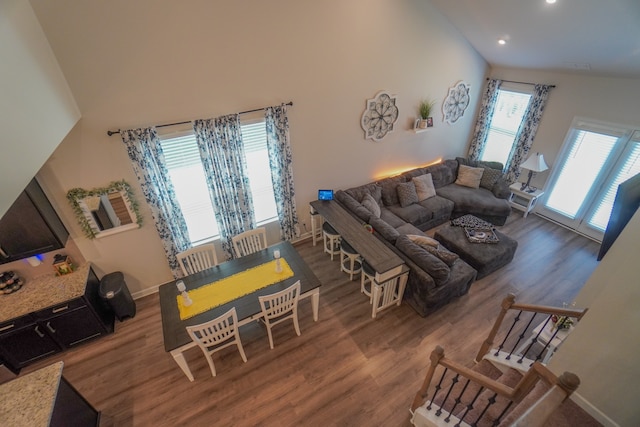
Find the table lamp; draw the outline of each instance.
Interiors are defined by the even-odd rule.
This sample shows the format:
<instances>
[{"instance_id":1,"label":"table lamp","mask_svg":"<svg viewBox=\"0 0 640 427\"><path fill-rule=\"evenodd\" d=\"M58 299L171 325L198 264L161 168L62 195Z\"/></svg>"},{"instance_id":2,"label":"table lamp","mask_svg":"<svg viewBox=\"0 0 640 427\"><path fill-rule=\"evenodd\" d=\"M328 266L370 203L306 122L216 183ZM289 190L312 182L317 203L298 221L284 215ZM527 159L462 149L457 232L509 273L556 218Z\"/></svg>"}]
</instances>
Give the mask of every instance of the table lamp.
<instances>
[{"instance_id":1,"label":"table lamp","mask_svg":"<svg viewBox=\"0 0 640 427\"><path fill-rule=\"evenodd\" d=\"M536 153L528 158L524 163L520 165L521 168L529 170L527 182L522 184L521 191L525 191L531 193L538 189L535 187L530 187L530 182L534 173L545 171L548 167L544 160L543 155L539 153Z\"/></svg>"}]
</instances>

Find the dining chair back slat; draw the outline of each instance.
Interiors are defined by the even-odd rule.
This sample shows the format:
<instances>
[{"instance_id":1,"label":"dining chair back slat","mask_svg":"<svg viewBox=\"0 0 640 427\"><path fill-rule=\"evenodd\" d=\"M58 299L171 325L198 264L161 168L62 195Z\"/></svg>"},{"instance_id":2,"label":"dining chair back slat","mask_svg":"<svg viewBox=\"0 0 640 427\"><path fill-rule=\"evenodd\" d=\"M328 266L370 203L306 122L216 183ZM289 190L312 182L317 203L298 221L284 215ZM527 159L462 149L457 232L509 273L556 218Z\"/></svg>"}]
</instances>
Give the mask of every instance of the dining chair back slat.
<instances>
[{"instance_id":1,"label":"dining chair back slat","mask_svg":"<svg viewBox=\"0 0 640 427\"><path fill-rule=\"evenodd\" d=\"M266 230L263 226L255 229L246 231L233 237L232 240L235 256L239 258L259 251L267 247Z\"/></svg>"},{"instance_id":2,"label":"dining chair back slat","mask_svg":"<svg viewBox=\"0 0 640 427\"><path fill-rule=\"evenodd\" d=\"M289 319L293 321L296 334L300 337L300 332L298 320L297 310L300 293L300 282L299 280L288 288L282 291L269 295L259 296L259 301L262 309L261 318L267 329L270 346L272 350L274 347L271 328L275 325Z\"/></svg>"},{"instance_id":3,"label":"dining chair back slat","mask_svg":"<svg viewBox=\"0 0 640 427\"><path fill-rule=\"evenodd\" d=\"M207 269L216 266L218 263L215 246L212 244L204 244L189 249L178 254L177 257L179 264L185 276L193 274Z\"/></svg>"}]
</instances>

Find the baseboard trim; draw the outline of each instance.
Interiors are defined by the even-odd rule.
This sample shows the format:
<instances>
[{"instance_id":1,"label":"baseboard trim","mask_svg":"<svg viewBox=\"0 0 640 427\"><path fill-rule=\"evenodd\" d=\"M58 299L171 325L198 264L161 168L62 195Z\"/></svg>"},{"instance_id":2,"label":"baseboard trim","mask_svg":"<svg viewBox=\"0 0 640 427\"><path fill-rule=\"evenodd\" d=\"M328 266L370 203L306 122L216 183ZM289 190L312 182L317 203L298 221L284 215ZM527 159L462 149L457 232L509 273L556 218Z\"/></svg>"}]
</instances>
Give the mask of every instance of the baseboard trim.
<instances>
[{"instance_id":1,"label":"baseboard trim","mask_svg":"<svg viewBox=\"0 0 640 427\"><path fill-rule=\"evenodd\" d=\"M621 427L617 423L612 420L593 405L578 393L574 391L570 397L576 404L595 419L606 427Z\"/></svg>"},{"instance_id":2,"label":"baseboard trim","mask_svg":"<svg viewBox=\"0 0 640 427\"><path fill-rule=\"evenodd\" d=\"M142 298L146 296L151 295L158 292L160 284L155 286L149 287L137 292L132 293L132 297L134 300Z\"/></svg>"}]
</instances>

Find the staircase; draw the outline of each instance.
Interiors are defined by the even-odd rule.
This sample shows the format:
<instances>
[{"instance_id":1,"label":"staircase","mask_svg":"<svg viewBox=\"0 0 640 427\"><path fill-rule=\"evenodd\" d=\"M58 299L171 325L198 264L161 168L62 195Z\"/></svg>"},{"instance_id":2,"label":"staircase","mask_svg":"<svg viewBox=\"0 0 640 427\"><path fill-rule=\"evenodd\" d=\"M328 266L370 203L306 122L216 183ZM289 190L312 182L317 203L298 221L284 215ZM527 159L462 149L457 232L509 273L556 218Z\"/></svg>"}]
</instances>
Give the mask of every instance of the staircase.
<instances>
[{"instance_id":1,"label":"staircase","mask_svg":"<svg viewBox=\"0 0 640 427\"><path fill-rule=\"evenodd\" d=\"M422 386L416 394L411 408L412 424L419 427L450 426L557 426L574 425L595 426L599 424L567 398L578 386L580 381L576 375L566 372L558 377L546 368L543 362L547 362L562 341L587 310L516 304L514 295L509 295L503 300L500 312L493 327L478 353L474 365L470 368L445 357L444 349L438 346L431 354L429 367Z\"/></svg>"}]
</instances>

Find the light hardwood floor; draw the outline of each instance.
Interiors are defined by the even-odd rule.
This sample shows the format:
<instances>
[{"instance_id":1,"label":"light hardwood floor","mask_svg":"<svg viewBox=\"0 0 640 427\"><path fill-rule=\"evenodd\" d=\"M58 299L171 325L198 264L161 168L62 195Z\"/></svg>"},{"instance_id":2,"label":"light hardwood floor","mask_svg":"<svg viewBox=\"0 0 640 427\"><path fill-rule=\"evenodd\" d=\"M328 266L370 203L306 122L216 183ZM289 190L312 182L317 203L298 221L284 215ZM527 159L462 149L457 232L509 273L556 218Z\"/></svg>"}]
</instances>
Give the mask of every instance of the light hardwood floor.
<instances>
[{"instance_id":1,"label":"light hardwood floor","mask_svg":"<svg viewBox=\"0 0 640 427\"><path fill-rule=\"evenodd\" d=\"M138 299L136 317L117 324L115 334L26 368L26 373L59 360L65 361L64 375L103 415L102 426L366 426L409 426L409 405L426 372L429 354L436 345L444 346L447 356L469 365L497 314L501 300L510 292L515 293L519 302L554 305L572 301L596 266L598 244L533 215L523 219L521 213L514 213L500 230L519 241L519 246L512 263L472 285L469 293L426 318L419 317L408 305L394 306L372 320L367 297L360 293L358 281L349 282L347 275L340 272L338 263L322 253L322 245L312 246L310 239L296 247L322 282L319 321L313 323L310 302L306 299L300 306L301 337L296 336L292 325L284 324L274 329L275 349L270 350L266 331L257 323L240 328L248 363L243 363L236 349L229 348L214 355L218 376L212 378L204 357L196 347L185 354L196 380L190 383L163 347L158 299L157 294Z\"/></svg>"}]
</instances>

